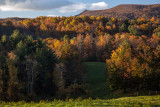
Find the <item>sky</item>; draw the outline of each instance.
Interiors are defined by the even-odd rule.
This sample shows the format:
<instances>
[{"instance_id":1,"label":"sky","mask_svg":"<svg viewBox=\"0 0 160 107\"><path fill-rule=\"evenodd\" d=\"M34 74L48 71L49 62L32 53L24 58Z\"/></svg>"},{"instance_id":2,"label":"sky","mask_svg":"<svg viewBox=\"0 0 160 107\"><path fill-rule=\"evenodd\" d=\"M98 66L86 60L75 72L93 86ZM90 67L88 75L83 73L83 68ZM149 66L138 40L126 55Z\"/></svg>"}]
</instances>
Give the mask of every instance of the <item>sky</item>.
<instances>
[{"instance_id":1,"label":"sky","mask_svg":"<svg viewBox=\"0 0 160 107\"><path fill-rule=\"evenodd\" d=\"M73 16L78 14L85 10L95 10L108 9L121 4L147 4L145 5L152 4L160 4L160 0L0 0L0 18L14 17L33 18L40 16Z\"/></svg>"}]
</instances>

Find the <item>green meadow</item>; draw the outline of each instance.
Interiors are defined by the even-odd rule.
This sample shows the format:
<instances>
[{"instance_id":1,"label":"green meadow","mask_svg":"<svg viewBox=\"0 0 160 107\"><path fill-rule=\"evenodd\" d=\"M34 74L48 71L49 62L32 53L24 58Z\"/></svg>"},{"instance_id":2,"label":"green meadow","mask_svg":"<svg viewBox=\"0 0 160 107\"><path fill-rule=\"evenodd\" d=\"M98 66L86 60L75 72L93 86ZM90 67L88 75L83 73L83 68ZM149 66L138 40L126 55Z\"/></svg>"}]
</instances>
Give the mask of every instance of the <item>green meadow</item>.
<instances>
[{"instance_id":1,"label":"green meadow","mask_svg":"<svg viewBox=\"0 0 160 107\"><path fill-rule=\"evenodd\" d=\"M90 96L91 96L95 98L102 98L109 94L110 91L108 85L106 83L106 73L105 75L106 67L106 63L94 62L86 62L84 65L86 77L86 82L88 86L88 90L90 90L90 94L89 92Z\"/></svg>"},{"instance_id":2,"label":"green meadow","mask_svg":"<svg viewBox=\"0 0 160 107\"><path fill-rule=\"evenodd\" d=\"M27 103L23 101L19 102L12 102L8 103L2 102L0 104L1 107L108 107L106 106L111 107L109 106L116 107L156 107L160 106L160 95L156 95L158 96L146 96L130 97L125 97L116 99L104 100L99 99L93 100L91 98L87 99L83 99L83 100L80 98L76 100L70 99L63 101L59 100L49 101L43 101L37 102L39 103L33 102Z\"/></svg>"}]
</instances>

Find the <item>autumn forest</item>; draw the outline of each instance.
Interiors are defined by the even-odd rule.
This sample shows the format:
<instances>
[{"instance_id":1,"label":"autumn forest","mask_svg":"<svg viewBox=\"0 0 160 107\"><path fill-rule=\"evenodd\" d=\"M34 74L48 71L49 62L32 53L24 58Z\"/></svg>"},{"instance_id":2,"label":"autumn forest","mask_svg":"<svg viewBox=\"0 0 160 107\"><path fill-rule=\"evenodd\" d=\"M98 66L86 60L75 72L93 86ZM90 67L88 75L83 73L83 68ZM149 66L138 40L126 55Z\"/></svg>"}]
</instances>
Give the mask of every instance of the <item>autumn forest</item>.
<instances>
[{"instance_id":1,"label":"autumn forest","mask_svg":"<svg viewBox=\"0 0 160 107\"><path fill-rule=\"evenodd\" d=\"M105 63L105 72L102 74L105 75L105 82L109 88L110 92L114 94L118 91L125 94L130 93L140 95L144 95L153 93L158 94L160 91L160 19L154 17L150 18L127 19L113 18L108 18L100 16L97 17L93 16L82 16L60 17L44 17L40 17L27 19L11 18L0 20L0 100L7 101L17 101L22 100L29 101L36 100L76 98L80 97L85 98L91 97L86 80L85 63L90 62L98 62Z\"/></svg>"}]
</instances>

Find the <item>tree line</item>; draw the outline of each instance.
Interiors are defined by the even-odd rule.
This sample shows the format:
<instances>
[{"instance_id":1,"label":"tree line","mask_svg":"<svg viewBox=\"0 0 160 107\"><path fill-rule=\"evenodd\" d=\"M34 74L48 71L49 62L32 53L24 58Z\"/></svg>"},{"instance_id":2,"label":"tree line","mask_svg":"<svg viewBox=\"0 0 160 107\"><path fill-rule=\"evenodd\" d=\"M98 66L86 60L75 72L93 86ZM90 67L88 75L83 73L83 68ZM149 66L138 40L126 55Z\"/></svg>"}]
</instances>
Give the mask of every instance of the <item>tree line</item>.
<instances>
[{"instance_id":1,"label":"tree line","mask_svg":"<svg viewBox=\"0 0 160 107\"><path fill-rule=\"evenodd\" d=\"M101 16L96 17L94 16L90 16L68 17L45 17L41 16L36 18L30 19L21 19L17 20L11 19L1 20L0 25L1 29L3 29L0 33L1 35L5 34L10 33L8 36L11 34L13 29L18 29L26 34L28 34L34 36L35 38L38 37L47 38L45 37L61 38L65 35L69 35L70 37L74 37L78 34L91 34L95 36L100 35L104 35L105 33L110 34L112 35L120 32L131 33L131 34L139 36L143 35L147 35L151 36L154 32L159 32L159 28L160 20L157 18L153 17L150 19L141 18L135 19L124 19L108 18Z\"/></svg>"}]
</instances>

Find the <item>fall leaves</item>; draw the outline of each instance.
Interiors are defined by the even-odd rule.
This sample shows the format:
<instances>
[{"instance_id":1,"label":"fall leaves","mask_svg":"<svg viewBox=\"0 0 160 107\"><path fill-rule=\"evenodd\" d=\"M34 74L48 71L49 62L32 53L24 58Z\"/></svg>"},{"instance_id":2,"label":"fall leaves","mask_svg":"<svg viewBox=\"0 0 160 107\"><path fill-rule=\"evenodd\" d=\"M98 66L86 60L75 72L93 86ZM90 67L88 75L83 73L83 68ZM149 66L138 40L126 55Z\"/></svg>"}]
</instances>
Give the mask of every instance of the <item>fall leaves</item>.
<instances>
[{"instance_id":1,"label":"fall leaves","mask_svg":"<svg viewBox=\"0 0 160 107\"><path fill-rule=\"evenodd\" d=\"M160 78L156 76L160 76L159 65L160 67L159 58L159 44L155 42L160 40L160 38L156 38L156 40L154 36L150 38L144 37L139 37L129 36L128 34L128 36L122 39L120 44L118 48L112 52L111 58L106 60L107 64L107 71L109 76L108 81L110 82L111 88L116 89L114 88L136 89L136 86L138 89L145 90L156 90L160 88L158 84L157 84L160 80ZM154 87L150 88L149 83L155 84L154 85ZM152 44L153 38L155 41L154 47ZM151 79L151 78L157 78L156 80L156 81Z\"/></svg>"}]
</instances>

